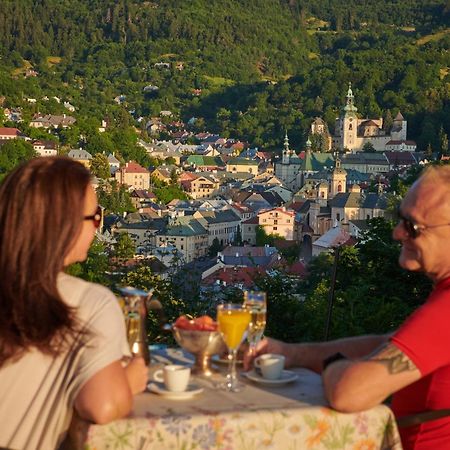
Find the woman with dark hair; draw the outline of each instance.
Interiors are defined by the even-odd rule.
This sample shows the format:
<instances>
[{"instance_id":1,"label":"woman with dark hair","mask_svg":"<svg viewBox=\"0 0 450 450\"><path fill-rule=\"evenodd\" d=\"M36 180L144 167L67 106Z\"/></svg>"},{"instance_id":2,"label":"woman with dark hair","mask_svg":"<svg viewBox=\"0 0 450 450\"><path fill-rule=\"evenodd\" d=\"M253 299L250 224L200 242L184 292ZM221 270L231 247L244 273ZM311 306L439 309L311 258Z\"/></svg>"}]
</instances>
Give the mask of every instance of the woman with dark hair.
<instances>
[{"instance_id":1,"label":"woman with dark hair","mask_svg":"<svg viewBox=\"0 0 450 450\"><path fill-rule=\"evenodd\" d=\"M79 163L64 157L35 158L18 167L7 176L0 187L0 447L19 449L55 449L62 440L70 422L73 408L85 419L98 423L104 423L127 415L131 409L133 395L146 389L147 371L143 358L133 358L125 368L122 363L123 356L130 356L122 313L114 295L104 287L64 274L63 269L73 263L85 260L96 231L101 221L101 210L90 182L90 172Z\"/></svg>"}]
</instances>

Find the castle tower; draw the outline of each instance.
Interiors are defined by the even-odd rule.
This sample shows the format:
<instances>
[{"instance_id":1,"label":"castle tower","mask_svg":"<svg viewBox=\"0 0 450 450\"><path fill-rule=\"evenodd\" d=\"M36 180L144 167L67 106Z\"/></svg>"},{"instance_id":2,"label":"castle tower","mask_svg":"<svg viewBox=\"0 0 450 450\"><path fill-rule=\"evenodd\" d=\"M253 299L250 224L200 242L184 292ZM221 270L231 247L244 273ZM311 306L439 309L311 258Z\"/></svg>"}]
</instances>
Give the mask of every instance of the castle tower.
<instances>
[{"instance_id":1,"label":"castle tower","mask_svg":"<svg viewBox=\"0 0 450 450\"><path fill-rule=\"evenodd\" d=\"M346 182L347 172L341 168L341 161L337 155L335 162L335 167L332 173L330 183L330 196L331 198L335 196L339 193L346 193Z\"/></svg>"},{"instance_id":2,"label":"castle tower","mask_svg":"<svg viewBox=\"0 0 450 450\"><path fill-rule=\"evenodd\" d=\"M391 139L394 140L406 140L407 138L407 122L404 118L400 111L399 111L395 118L394 118L391 130Z\"/></svg>"},{"instance_id":3,"label":"castle tower","mask_svg":"<svg viewBox=\"0 0 450 450\"><path fill-rule=\"evenodd\" d=\"M282 163L285 164L289 164L290 162L290 156L291 152L289 148L289 141L287 133L287 131L286 130L284 141L284 147L282 155Z\"/></svg>"},{"instance_id":4,"label":"castle tower","mask_svg":"<svg viewBox=\"0 0 450 450\"><path fill-rule=\"evenodd\" d=\"M351 87L351 83L349 83L349 87L347 93L346 100L346 104L344 108L344 112L341 121L341 125L342 149L347 148L351 150L355 147L357 140L357 130L358 126L357 113L357 109L354 104L354 96Z\"/></svg>"}]
</instances>

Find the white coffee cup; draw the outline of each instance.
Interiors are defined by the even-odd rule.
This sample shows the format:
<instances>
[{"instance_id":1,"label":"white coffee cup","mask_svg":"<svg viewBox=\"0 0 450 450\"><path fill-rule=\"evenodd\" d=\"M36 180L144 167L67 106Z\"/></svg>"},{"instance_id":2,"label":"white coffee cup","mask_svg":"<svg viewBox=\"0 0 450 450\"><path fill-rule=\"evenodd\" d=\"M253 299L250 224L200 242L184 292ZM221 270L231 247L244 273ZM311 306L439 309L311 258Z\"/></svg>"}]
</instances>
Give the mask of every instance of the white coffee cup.
<instances>
[{"instance_id":1,"label":"white coffee cup","mask_svg":"<svg viewBox=\"0 0 450 450\"><path fill-rule=\"evenodd\" d=\"M284 368L285 358L283 355L275 354L263 354L255 359L254 366L260 370L263 377L269 380L275 380L280 378Z\"/></svg>"},{"instance_id":2,"label":"white coffee cup","mask_svg":"<svg viewBox=\"0 0 450 450\"><path fill-rule=\"evenodd\" d=\"M167 365L162 369L160 369L154 372L153 377L154 381L163 382L165 386L168 391L177 392L181 392L185 391L188 385L191 371L190 367L188 367L181 365Z\"/></svg>"}]
</instances>

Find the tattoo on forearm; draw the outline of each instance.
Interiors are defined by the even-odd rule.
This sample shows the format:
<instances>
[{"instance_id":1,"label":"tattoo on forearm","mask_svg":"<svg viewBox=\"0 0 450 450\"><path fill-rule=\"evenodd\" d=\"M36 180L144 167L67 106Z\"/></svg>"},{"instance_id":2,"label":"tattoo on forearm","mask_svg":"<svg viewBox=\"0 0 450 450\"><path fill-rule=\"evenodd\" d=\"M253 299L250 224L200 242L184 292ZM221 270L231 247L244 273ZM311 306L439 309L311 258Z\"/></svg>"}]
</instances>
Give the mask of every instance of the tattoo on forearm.
<instances>
[{"instance_id":1,"label":"tattoo on forearm","mask_svg":"<svg viewBox=\"0 0 450 450\"><path fill-rule=\"evenodd\" d=\"M380 362L386 366L390 374L396 374L407 371L412 371L417 369L414 363L400 350L395 346L389 343L387 343L380 347L372 354L365 359Z\"/></svg>"}]
</instances>

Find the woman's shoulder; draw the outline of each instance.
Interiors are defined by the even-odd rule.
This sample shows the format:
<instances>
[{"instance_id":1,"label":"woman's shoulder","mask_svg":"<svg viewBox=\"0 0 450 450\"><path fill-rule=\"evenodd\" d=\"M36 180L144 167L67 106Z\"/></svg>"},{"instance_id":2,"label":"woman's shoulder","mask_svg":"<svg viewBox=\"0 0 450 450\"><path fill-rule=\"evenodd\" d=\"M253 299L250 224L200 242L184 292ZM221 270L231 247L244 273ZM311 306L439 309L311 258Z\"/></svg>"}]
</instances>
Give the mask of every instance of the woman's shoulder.
<instances>
[{"instance_id":1,"label":"woman's shoulder","mask_svg":"<svg viewBox=\"0 0 450 450\"><path fill-rule=\"evenodd\" d=\"M88 303L90 307L100 307L110 303L113 299L115 304L117 301L115 295L107 288L99 284L90 282L61 272L58 276L57 286L63 300L70 306L78 308Z\"/></svg>"}]
</instances>

